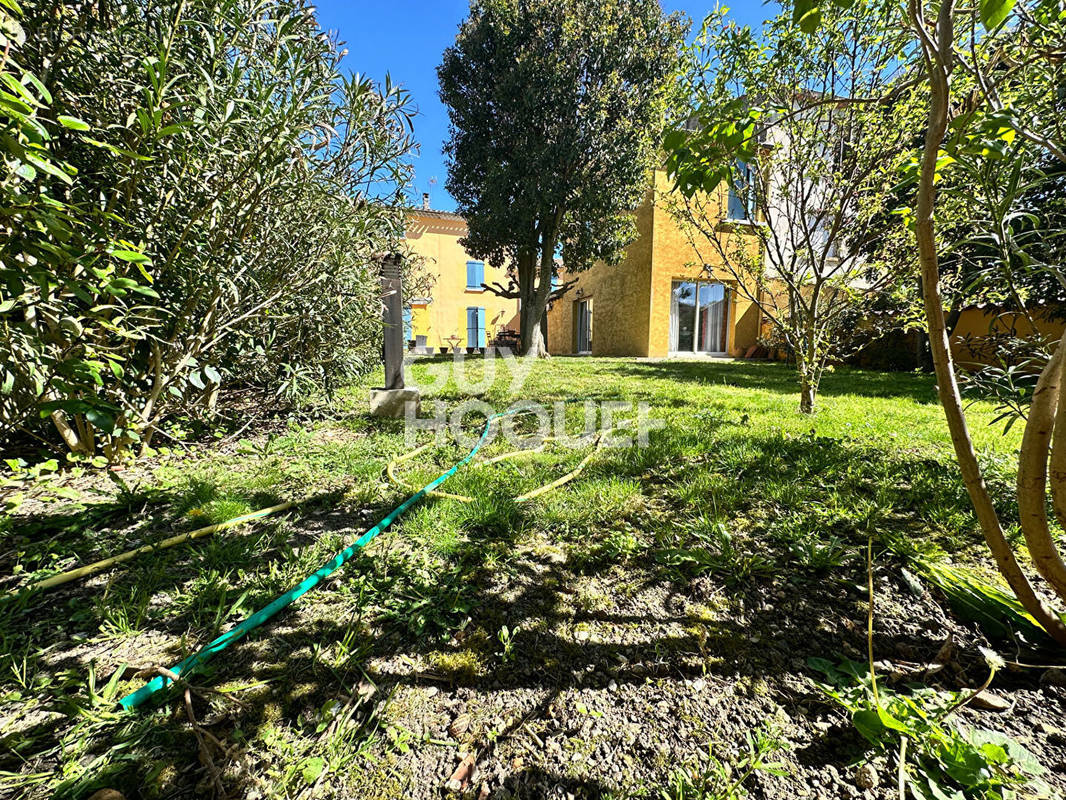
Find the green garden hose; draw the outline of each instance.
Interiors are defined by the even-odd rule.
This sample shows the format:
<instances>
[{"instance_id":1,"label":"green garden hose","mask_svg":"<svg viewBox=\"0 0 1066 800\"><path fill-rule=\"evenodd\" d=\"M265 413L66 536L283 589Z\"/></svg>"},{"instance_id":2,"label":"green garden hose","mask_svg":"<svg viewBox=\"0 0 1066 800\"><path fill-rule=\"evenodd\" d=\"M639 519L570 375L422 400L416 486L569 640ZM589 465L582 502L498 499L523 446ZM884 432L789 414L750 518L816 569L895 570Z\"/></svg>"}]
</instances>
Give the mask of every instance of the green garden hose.
<instances>
[{"instance_id":1,"label":"green garden hose","mask_svg":"<svg viewBox=\"0 0 1066 800\"><path fill-rule=\"evenodd\" d=\"M601 432L594 437L594 449L582 459L575 469L556 480L532 490L513 499L516 503L530 500L567 483L579 475L599 450L602 443L607 435L617 430L620 426ZM396 485L408 488L415 488L396 474L396 468L401 464L411 460L435 444L431 442L395 459L388 464L386 470L387 475ZM481 462L475 463L475 467L485 466L513 458L541 451L547 442L555 441L558 437L543 437L539 446L511 451ZM473 497L437 491L428 493L434 497L450 499L465 503L475 502Z\"/></svg>"},{"instance_id":2,"label":"green garden hose","mask_svg":"<svg viewBox=\"0 0 1066 800\"><path fill-rule=\"evenodd\" d=\"M240 623L170 669L169 674L178 677L186 675L204 663L214 655L240 639L304 595L333 573L416 503L435 489L473 459L485 441L493 423L500 418L530 410L526 408L516 408L492 415L486 421L482 434L469 453L448 470L410 496L367 531L354 543L338 553L329 561L298 584ZM139 689L121 699L119 703L123 709L134 709L146 702L157 692L173 683L172 678L160 675L154 678Z\"/></svg>"}]
</instances>

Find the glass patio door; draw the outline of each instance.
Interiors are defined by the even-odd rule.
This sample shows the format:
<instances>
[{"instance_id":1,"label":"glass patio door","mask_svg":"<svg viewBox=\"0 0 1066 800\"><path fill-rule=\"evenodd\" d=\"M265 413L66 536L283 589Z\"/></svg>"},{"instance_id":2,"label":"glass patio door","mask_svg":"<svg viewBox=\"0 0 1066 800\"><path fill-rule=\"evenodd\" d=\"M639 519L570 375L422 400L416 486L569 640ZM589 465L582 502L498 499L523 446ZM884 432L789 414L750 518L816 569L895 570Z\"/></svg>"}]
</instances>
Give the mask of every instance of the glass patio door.
<instances>
[{"instance_id":1,"label":"glass patio door","mask_svg":"<svg viewBox=\"0 0 1066 800\"><path fill-rule=\"evenodd\" d=\"M670 322L670 351L674 353L697 353L724 354L726 350L726 335L728 319L728 290L723 284L715 282L674 281L672 285Z\"/></svg>"}]
</instances>

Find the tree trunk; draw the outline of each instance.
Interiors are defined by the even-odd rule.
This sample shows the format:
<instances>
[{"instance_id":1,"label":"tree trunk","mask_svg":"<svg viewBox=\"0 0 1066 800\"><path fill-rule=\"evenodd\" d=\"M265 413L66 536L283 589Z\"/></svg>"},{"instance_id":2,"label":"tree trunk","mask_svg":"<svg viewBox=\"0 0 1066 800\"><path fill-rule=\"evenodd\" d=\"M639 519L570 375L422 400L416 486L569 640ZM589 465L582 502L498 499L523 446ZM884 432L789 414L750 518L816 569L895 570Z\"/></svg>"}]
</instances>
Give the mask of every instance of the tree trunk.
<instances>
[{"instance_id":1,"label":"tree trunk","mask_svg":"<svg viewBox=\"0 0 1066 800\"><path fill-rule=\"evenodd\" d=\"M1063 350L1060 343L1041 374L1034 393L1019 455L1017 489L1021 529L1035 567L1061 598L1066 601L1066 567L1049 531L1047 511L1047 474L1049 450L1060 392Z\"/></svg>"},{"instance_id":2,"label":"tree trunk","mask_svg":"<svg viewBox=\"0 0 1066 800\"><path fill-rule=\"evenodd\" d=\"M1049 468L1052 502L1053 508L1060 525L1066 527L1066 373L1060 379L1058 403L1054 424ZM1066 335L1057 346L1066 358Z\"/></svg>"},{"instance_id":3,"label":"tree trunk","mask_svg":"<svg viewBox=\"0 0 1066 800\"><path fill-rule=\"evenodd\" d=\"M800 333L800 348L797 348L796 359L796 364L800 382L800 398L799 407L800 413L809 415L815 413L816 399L820 375L818 351L816 340L814 302L812 301L811 311L804 314L803 327Z\"/></svg>"},{"instance_id":4,"label":"tree trunk","mask_svg":"<svg viewBox=\"0 0 1066 800\"><path fill-rule=\"evenodd\" d=\"M50 417L53 423L67 447L72 453L81 454L89 454L89 452L85 447L75 431L68 422L65 413L59 410L51 412Z\"/></svg>"},{"instance_id":5,"label":"tree trunk","mask_svg":"<svg viewBox=\"0 0 1066 800\"><path fill-rule=\"evenodd\" d=\"M544 358L550 358L546 345L546 326L545 315L551 291L552 274L554 265L555 237L553 232L550 236L543 233L539 253L529 253L519 265L521 305L520 314L520 340L523 354ZM561 210L555 214L553 231L558 229L562 214Z\"/></svg>"},{"instance_id":6,"label":"tree trunk","mask_svg":"<svg viewBox=\"0 0 1066 800\"><path fill-rule=\"evenodd\" d=\"M930 81L930 104L917 195L915 228L930 348L934 364L939 398L943 407L962 476L989 548L1000 572L1024 607L1055 640L1066 646L1066 623L1037 596L1005 537L998 516L984 480L968 428L951 357L940 285L939 263L935 235L934 213L936 192L934 179L938 154L947 126L953 39L953 1L944 0L939 10L935 41L922 39ZM918 30L924 30L925 20L912 18L911 22Z\"/></svg>"},{"instance_id":7,"label":"tree trunk","mask_svg":"<svg viewBox=\"0 0 1066 800\"><path fill-rule=\"evenodd\" d=\"M545 304L538 304L535 292L532 298L523 301L520 313L520 338L523 355L531 355L540 358L549 358L542 331L542 322L545 312Z\"/></svg>"},{"instance_id":8,"label":"tree trunk","mask_svg":"<svg viewBox=\"0 0 1066 800\"><path fill-rule=\"evenodd\" d=\"M800 398L799 409L802 414L813 414L815 410L816 400L816 391L811 381L806 376L802 376L800 382Z\"/></svg>"}]
</instances>

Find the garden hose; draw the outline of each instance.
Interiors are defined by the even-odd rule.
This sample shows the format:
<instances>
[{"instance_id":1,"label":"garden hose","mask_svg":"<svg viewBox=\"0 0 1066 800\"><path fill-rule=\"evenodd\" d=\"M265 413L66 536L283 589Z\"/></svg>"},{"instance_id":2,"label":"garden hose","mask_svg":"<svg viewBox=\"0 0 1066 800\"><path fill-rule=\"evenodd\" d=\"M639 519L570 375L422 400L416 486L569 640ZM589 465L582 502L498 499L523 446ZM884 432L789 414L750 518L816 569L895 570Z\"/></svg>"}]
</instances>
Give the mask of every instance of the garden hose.
<instances>
[{"instance_id":1,"label":"garden hose","mask_svg":"<svg viewBox=\"0 0 1066 800\"><path fill-rule=\"evenodd\" d=\"M172 684L174 678L186 675L204 663L214 655L240 639L304 595L333 573L420 500L430 494L440 485L473 459L485 441L493 423L499 418L531 410L523 407L494 414L487 419L480 437L468 454L450 468L410 496L364 533L351 545L338 553L326 563L295 586L198 651L171 668L167 676L157 676L136 691L122 698L119 703L123 709L134 709L147 701L157 692Z\"/></svg>"},{"instance_id":2,"label":"garden hose","mask_svg":"<svg viewBox=\"0 0 1066 800\"><path fill-rule=\"evenodd\" d=\"M534 489L529 492L514 498L514 502L525 502L563 485L577 477L584 469L599 450L606 435L615 431L617 427L598 433L594 439L595 446L591 453L585 456L575 469L556 480ZM412 459L432 446L431 442L393 460L387 465L386 472L391 481L402 487L413 488L413 485L404 480L396 474L396 467L403 463ZM537 447L521 449L502 454L482 462L474 463L474 467L485 466L523 455L541 451L547 442L555 441L558 437L545 437ZM436 491L430 492L431 496L450 499L465 503L474 503L474 498L468 496Z\"/></svg>"},{"instance_id":3,"label":"garden hose","mask_svg":"<svg viewBox=\"0 0 1066 800\"><path fill-rule=\"evenodd\" d=\"M15 595L27 591L50 588L76 580L130 560L137 556L167 548L279 512L289 509L304 501L289 501L277 505L265 508L225 521L203 527L167 538L155 543L150 543L118 555L97 561L41 580L24 587L12 590L10 594Z\"/></svg>"}]
</instances>

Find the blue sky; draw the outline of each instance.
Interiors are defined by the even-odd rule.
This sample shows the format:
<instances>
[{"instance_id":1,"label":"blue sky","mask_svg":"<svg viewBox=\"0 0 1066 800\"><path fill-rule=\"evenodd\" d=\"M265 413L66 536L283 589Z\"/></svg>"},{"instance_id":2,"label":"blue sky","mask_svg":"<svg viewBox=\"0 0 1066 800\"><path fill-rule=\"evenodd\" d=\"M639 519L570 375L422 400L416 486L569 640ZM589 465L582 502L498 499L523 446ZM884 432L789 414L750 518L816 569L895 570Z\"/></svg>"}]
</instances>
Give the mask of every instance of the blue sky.
<instances>
[{"instance_id":1,"label":"blue sky","mask_svg":"<svg viewBox=\"0 0 1066 800\"><path fill-rule=\"evenodd\" d=\"M337 31L349 50L341 65L346 69L380 80L388 73L409 91L419 113L415 120L415 135L421 147L415 162L415 184L412 188L413 200L428 190L433 208L454 211L454 202L445 190L446 168L441 148L447 137L448 115L438 96L436 69L445 48L453 42L458 28L468 11L468 0L321 0L317 4L319 22L325 29ZM760 0L738 0L730 5L730 15L740 23L756 27L775 12ZM698 23L714 5L714 0L687 2L663 1L664 10L685 12Z\"/></svg>"}]
</instances>

